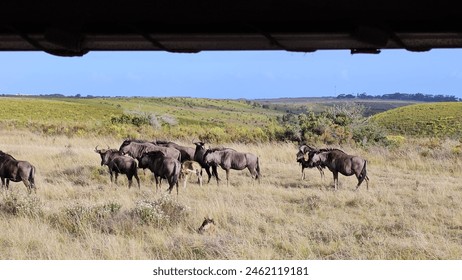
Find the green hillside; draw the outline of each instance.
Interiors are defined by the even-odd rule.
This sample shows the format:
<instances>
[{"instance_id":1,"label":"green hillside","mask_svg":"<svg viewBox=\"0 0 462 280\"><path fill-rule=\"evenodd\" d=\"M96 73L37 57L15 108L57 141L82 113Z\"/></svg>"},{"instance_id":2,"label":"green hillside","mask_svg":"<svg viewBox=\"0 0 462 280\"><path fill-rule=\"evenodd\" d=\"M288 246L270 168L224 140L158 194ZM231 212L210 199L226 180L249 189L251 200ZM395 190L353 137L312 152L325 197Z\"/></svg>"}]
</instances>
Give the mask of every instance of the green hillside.
<instances>
[{"instance_id":1,"label":"green hillside","mask_svg":"<svg viewBox=\"0 0 462 280\"><path fill-rule=\"evenodd\" d=\"M373 116L372 120L388 129L390 133L417 136L454 137L462 137L462 102L442 102L440 103L423 103L406 106L383 112Z\"/></svg>"},{"instance_id":2,"label":"green hillside","mask_svg":"<svg viewBox=\"0 0 462 280\"><path fill-rule=\"evenodd\" d=\"M110 135L118 137L166 138L201 139L212 141L262 141L269 141L277 128L275 118L283 113L274 110L266 109L256 103L243 100L228 100L175 97L177 98L93 98L89 99L79 98L3 97L0 100L0 128L9 129L27 129L34 132L49 135L66 135L70 136L93 135Z\"/></svg>"}]
</instances>

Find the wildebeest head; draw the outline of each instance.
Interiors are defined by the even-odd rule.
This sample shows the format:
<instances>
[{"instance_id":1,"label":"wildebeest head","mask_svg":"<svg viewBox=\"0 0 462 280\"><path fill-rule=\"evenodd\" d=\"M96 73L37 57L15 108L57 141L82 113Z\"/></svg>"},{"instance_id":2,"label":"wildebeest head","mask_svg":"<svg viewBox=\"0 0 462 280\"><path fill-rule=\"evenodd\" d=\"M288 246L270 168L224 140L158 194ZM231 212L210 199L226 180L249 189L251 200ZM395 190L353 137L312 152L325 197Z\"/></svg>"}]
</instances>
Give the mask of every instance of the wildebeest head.
<instances>
[{"instance_id":1,"label":"wildebeest head","mask_svg":"<svg viewBox=\"0 0 462 280\"><path fill-rule=\"evenodd\" d=\"M317 150L312 150L308 152L308 165L309 167L313 167L317 166L322 165L323 161L325 160L325 156L321 151Z\"/></svg>"},{"instance_id":2,"label":"wildebeest head","mask_svg":"<svg viewBox=\"0 0 462 280\"><path fill-rule=\"evenodd\" d=\"M127 139L125 140L124 140L119 149L119 151L123 153L124 154L126 154L128 150L128 149L127 145L128 147L132 141L132 140Z\"/></svg>"},{"instance_id":3,"label":"wildebeest head","mask_svg":"<svg viewBox=\"0 0 462 280\"><path fill-rule=\"evenodd\" d=\"M196 146L196 152L199 150L205 150L205 143L203 142L194 142L193 144L197 145Z\"/></svg>"},{"instance_id":4,"label":"wildebeest head","mask_svg":"<svg viewBox=\"0 0 462 280\"><path fill-rule=\"evenodd\" d=\"M303 159L304 160L307 161L308 159L308 153L311 151L315 150L315 149L305 144L300 146L298 151L296 155L297 162L301 163Z\"/></svg>"},{"instance_id":5,"label":"wildebeest head","mask_svg":"<svg viewBox=\"0 0 462 280\"><path fill-rule=\"evenodd\" d=\"M108 165L111 160L117 155L121 155L122 154L118 151L114 149L110 149L108 146L108 149L98 149L97 150L98 146L95 147L95 152L101 155L101 166L106 165Z\"/></svg>"}]
</instances>

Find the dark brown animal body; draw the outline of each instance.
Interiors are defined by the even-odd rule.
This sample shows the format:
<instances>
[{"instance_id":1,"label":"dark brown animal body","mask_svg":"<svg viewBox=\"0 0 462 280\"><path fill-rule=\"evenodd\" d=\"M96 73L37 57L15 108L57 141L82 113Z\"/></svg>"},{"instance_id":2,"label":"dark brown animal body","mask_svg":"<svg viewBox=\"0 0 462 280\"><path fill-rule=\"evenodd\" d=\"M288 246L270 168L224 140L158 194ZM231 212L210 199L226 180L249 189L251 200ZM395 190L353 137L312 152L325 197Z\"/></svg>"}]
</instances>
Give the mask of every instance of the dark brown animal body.
<instances>
[{"instance_id":1,"label":"dark brown animal body","mask_svg":"<svg viewBox=\"0 0 462 280\"><path fill-rule=\"evenodd\" d=\"M207 183L209 183L211 179L212 176L215 176L218 184L218 183L220 179L219 179L216 166L211 166L204 161L204 156L207 150L205 147L205 143L201 142L195 142L196 147L195 151L194 158L193 160L199 163L203 169L205 169L206 172L208 176L208 180ZM212 172L210 172L210 168L212 168ZM201 176L202 174L202 169L201 171Z\"/></svg>"},{"instance_id":2,"label":"dark brown animal body","mask_svg":"<svg viewBox=\"0 0 462 280\"><path fill-rule=\"evenodd\" d=\"M139 161L139 168L148 168L154 175L156 183L156 192L160 184L160 179L164 178L168 180L169 186L168 192L170 193L176 184L177 194L178 196L178 182L181 169L181 165L180 161L175 158L170 157L159 151L152 151L154 152L149 152L142 155Z\"/></svg>"},{"instance_id":3,"label":"dark brown animal body","mask_svg":"<svg viewBox=\"0 0 462 280\"><path fill-rule=\"evenodd\" d=\"M167 156L174 158L181 161L181 152L174 148L164 147L158 146L150 142L145 142L137 140L126 140L120 145L119 151L132 157L140 161L140 160L144 153L155 151L161 151Z\"/></svg>"},{"instance_id":4,"label":"dark brown animal body","mask_svg":"<svg viewBox=\"0 0 462 280\"><path fill-rule=\"evenodd\" d=\"M335 190L338 190L338 173L346 176L350 176L354 175L358 178L358 183L355 190L357 190L363 181L366 180L367 188L368 190L368 183L369 179L367 175L367 168L366 170L367 161L357 156L349 155L342 151L337 149L326 149L322 151L318 150L309 151L308 165L312 167L320 165L324 165L333 173Z\"/></svg>"},{"instance_id":5,"label":"dark brown animal body","mask_svg":"<svg viewBox=\"0 0 462 280\"><path fill-rule=\"evenodd\" d=\"M182 146L177 144L173 142L160 141L156 141L155 144L159 146L173 148L178 150L181 154L181 162L184 162L188 160L194 160L195 149L191 147Z\"/></svg>"},{"instance_id":6,"label":"dark brown animal body","mask_svg":"<svg viewBox=\"0 0 462 280\"><path fill-rule=\"evenodd\" d=\"M300 145L299 150L296 155L297 162L301 165L301 171L302 175L301 179L304 180L305 178L305 172L304 172L306 168L313 168L308 165L308 156L310 151L315 150L315 149L307 145ZM324 173L323 168L325 168L325 166L320 165L316 166L316 167L320 173L322 180L324 177Z\"/></svg>"},{"instance_id":7,"label":"dark brown animal body","mask_svg":"<svg viewBox=\"0 0 462 280\"><path fill-rule=\"evenodd\" d=\"M249 153L242 153L231 149L221 150L212 150L208 149L204 156L204 162L211 166L219 166L226 171L227 186L229 183L229 173L230 169L238 170L242 170L246 168L250 171L252 178L259 180L261 176L260 171L259 160L257 156L253 154Z\"/></svg>"},{"instance_id":8,"label":"dark brown animal body","mask_svg":"<svg viewBox=\"0 0 462 280\"><path fill-rule=\"evenodd\" d=\"M126 174L128 181L128 187L131 188L133 176L137 181L138 186L140 189L140 181L137 173L138 171L138 167L136 161L132 158L124 155L116 149L104 149L98 150L96 146L95 152L100 154L101 158L101 166L107 165L109 170L111 186L113 182L113 177L115 174L115 182L117 186L118 174Z\"/></svg>"},{"instance_id":9,"label":"dark brown animal body","mask_svg":"<svg viewBox=\"0 0 462 280\"><path fill-rule=\"evenodd\" d=\"M9 185L9 181L18 182L23 182L27 189L29 194L33 188L36 192L35 181L35 167L27 161L17 160L9 154L0 151L0 176L2 184L2 188L4 185L8 191ZM4 183L6 179L6 184Z\"/></svg>"}]
</instances>

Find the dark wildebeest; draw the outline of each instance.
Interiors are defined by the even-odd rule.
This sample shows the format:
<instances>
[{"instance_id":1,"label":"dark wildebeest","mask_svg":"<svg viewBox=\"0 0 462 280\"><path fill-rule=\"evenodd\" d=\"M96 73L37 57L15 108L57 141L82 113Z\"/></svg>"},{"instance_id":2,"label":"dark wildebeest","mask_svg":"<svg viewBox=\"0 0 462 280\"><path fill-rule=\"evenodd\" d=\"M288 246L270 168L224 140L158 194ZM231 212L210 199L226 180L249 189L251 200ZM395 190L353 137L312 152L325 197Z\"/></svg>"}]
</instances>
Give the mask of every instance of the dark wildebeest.
<instances>
[{"instance_id":1,"label":"dark wildebeest","mask_svg":"<svg viewBox=\"0 0 462 280\"><path fill-rule=\"evenodd\" d=\"M35 167L27 161L17 160L9 154L0 151L0 174L2 185L2 187L6 187L7 191L9 187L9 181L18 182L23 182L27 189L30 194L33 188L36 193L35 178ZM6 184L4 183L6 178Z\"/></svg>"},{"instance_id":2,"label":"dark wildebeest","mask_svg":"<svg viewBox=\"0 0 462 280\"><path fill-rule=\"evenodd\" d=\"M338 190L338 173L348 176L354 175L358 178L358 183L355 190L357 190L363 181L366 180L367 188L368 190L368 183L369 179L367 175L366 164L367 166L367 161L357 156L349 155L342 151L338 149L325 149L323 150L314 150L309 152L308 166L312 167L322 165L326 166L333 174L334 180L334 186L335 190Z\"/></svg>"},{"instance_id":3,"label":"dark wildebeest","mask_svg":"<svg viewBox=\"0 0 462 280\"><path fill-rule=\"evenodd\" d=\"M98 150L96 145L95 150L96 153L100 154L101 158L101 166L107 165L109 170L110 176L111 186L113 182L113 173L115 173L115 182L117 186L118 174L126 174L128 181L128 187L131 188L133 176L137 181L138 186L140 189L140 181L137 172L137 163L133 158L125 156L119 151L115 149L104 149Z\"/></svg>"},{"instance_id":4,"label":"dark wildebeest","mask_svg":"<svg viewBox=\"0 0 462 280\"><path fill-rule=\"evenodd\" d=\"M315 150L315 149L307 145L302 144L299 148L299 150L296 156L297 162L301 165L302 169L301 168L302 175L301 179L304 180L305 178L304 168L311 168L308 164L308 156L310 151ZM324 173L323 168L326 166L321 165L317 165L319 166L316 166L321 175L321 179L325 178L324 177Z\"/></svg>"},{"instance_id":5,"label":"dark wildebeest","mask_svg":"<svg viewBox=\"0 0 462 280\"><path fill-rule=\"evenodd\" d=\"M138 140L126 140L120 145L119 151L132 157L139 161L143 154L148 152L155 151L161 151L167 156L174 158L181 161L181 155L180 151L174 148L164 147L158 146L150 142L145 142Z\"/></svg>"},{"instance_id":6,"label":"dark wildebeest","mask_svg":"<svg viewBox=\"0 0 462 280\"><path fill-rule=\"evenodd\" d=\"M194 160L195 149L191 147L182 146L177 144L173 142L161 141L156 141L153 143L159 146L173 148L179 150L181 154L181 162L184 162L188 160Z\"/></svg>"},{"instance_id":7,"label":"dark wildebeest","mask_svg":"<svg viewBox=\"0 0 462 280\"><path fill-rule=\"evenodd\" d=\"M204 160L204 156L207 150L205 147L205 143L201 142L195 142L196 147L194 157L194 161L198 162L201 166L206 172L208 176L208 180L207 183L209 183L211 179L212 176L215 176L217 180L217 185L219 180L219 179L216 166L211 166L205 163ZM212 174L210 171L210 167L212 167ZM201 171L201 176L202 174L202 169Z\"/></svg>"},{"instance_id":8,"label":"dark wildebeest","mask_svg":"<svg viewBox=\"0 0 462 280\"><path fill-rule=\"evenodd\" d=\"M250 171L252 177L260 181L260 174L259 159L256 155L249 153L242 153L231 149L221 150L214 150L208 149L204 156L204 162L211 166L219 166L226 171L227 185L229 185L229 173L230 169L238 170L242 170L246 168Z\"/></svg>"},{"instance_id":9,"label":"dark wildebeest","mask_svg":"<svg viewBox=\"0 0 462 280\"><path fill-rule=\"evenodd\" d=\"M139 161L139 168L148 168L154 175L156 183L156 192L160 185L160 181L158 178L162 179L163 178L168 180L169 186L168 190L170 194L172 190L176 184L177 194L178 197L178 182L181 169L181 165L180 161L174 158L167 156L161 151L151 151L143 154Z\"/></svg>"}]
</instances>

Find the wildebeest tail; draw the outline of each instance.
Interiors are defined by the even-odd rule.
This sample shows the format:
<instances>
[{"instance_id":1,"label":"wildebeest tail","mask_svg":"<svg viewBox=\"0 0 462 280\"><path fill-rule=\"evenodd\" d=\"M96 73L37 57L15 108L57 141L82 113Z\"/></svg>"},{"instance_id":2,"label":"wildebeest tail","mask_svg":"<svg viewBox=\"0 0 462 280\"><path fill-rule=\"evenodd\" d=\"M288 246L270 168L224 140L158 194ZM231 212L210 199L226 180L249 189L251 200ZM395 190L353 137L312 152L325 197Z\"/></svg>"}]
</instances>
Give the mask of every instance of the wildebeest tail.
<instances>
[{"instance_id":1,"label":"wildebeest tail","mask_svg":"<svg viewBox=\"0 0 462 280\"><path fill-rule=\"evenodd\" d=\"M259 162L259 157L257 157L256 169L257 173L257 177L259 180L261 176Z\"/></svg>"},{"instance_id":2,"label":"wildebeest tail","mask_svg":"<svg viewBox=\"0 0 462 280\"><path fill-rule=\"evenodd\" d=\"M367 162L365 159L363 168L360 174L361 176L361 178L363 178L367 180L369 180L369 178L367 176L367 172L366 168L367 164Z\"/></svg>"},{"instance_id":3,"label":"wildebeest tail","mask_svg":"<svg viewBox=\"0 0 462 280\"><path fill-rule=\"evenodd\" d=\"M171 186L178 183L180 171L181 171L181 163L180 165L179 163L174 165L173 176L170 177L170 182L169 182Z\"/></svg>"},{"instance_id":4,"label":"wildebeest tail","mask_svg":"<svg viewBox=\"0 0 462 280\"><path fill-rule=\"evenodd\" d=\"M31 188L35 188L35 167L31 165L31 168L29 173L29 177L28 179L31 185Z\"/></svg>"}]
</instances>

